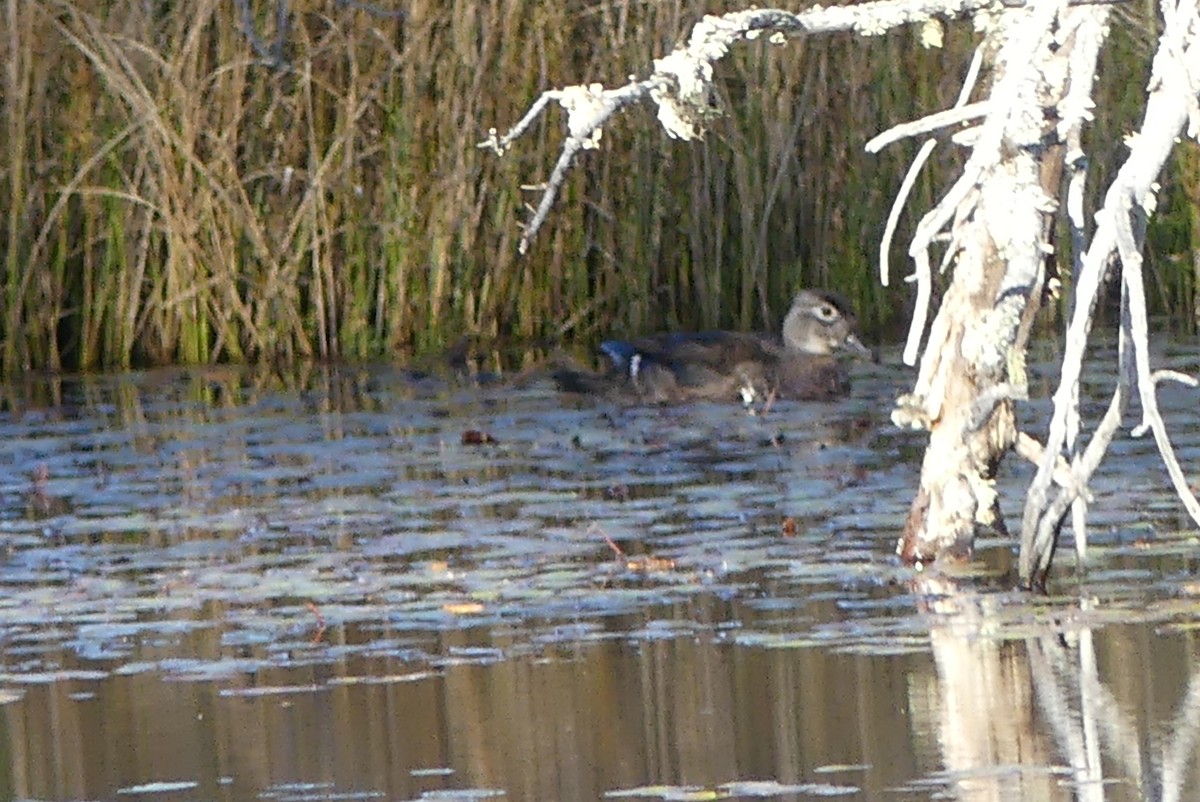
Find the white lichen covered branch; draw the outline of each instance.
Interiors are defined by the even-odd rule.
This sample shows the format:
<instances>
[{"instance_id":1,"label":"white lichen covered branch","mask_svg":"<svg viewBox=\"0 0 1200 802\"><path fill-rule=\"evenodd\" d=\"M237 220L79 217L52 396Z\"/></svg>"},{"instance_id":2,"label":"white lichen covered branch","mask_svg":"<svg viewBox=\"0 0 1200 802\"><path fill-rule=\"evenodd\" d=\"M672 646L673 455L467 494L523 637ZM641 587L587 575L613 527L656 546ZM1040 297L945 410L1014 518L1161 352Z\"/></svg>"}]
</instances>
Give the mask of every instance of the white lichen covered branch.
<instances>
[{"instance_id":1,"label":"white lichen covered branch","mask_svg":"<svg viewBox=\"0 0 1200 802\"><path fill-rule=\"evenodd\" d=\"M702 135L706 120L713 115L712 90L713 64L726 56L733 45L765 36L780 45L793 35L850 31L866 36L882 34L894 28L915 23L925 24L925 40L935 44L941 39L938 19L962 16L994 5L990 0L881 0L856 5L813 8L797 13L776 9L753 9L706 17L695 25L686 43L655 62L651 75L611 89L595 84L544 91L518 123L502 135L494 128L479 146L502 155L554 101L567 112L567 133L559 159L546 182L535 187L543 194L520 239L519 250L524 254L545 221L572 164L581 151L599 146L603 128L618 110L635 102L652 101L657 107L657 119L670 136L687 140Z\"/></svg>"},{"instance_id":2,"label":"white lichen covered branch","mask_svg":"<svg viewBox=\"0 0 1200 802\"><path fill-rule=\"evenodd\" d=\"M1175 456L1155 398L1159 377L1150 365L1141 250L1146 220L1153 214L1159 174L1182 133L1195 139L1200 131L1200 21L1195 0L1163 1L1164 28L1154 60L1145 115L1139 132L1127 140L1129 155L1106 193L1104 206L1096 215L1097 227L1077 275L1074 310L1068 330L1062 369L1042 462L1030 488L1024 511L1020 566L1021 582L1027 585L1044 583L1065 511L1076 499L1076 487L1085 486L1120 422L1126 403L1127 383L1134 383L1143 418L1135 433L1151 430L1174 487L1194 521L1200 524L1200 507ZM1122 287L1122 322L1118 387L1109 410L1082 456L1073 442L1079 429L1079 383L1092 317L1103 280L1116 260L1120 263ZM1072 460L1077 482L1050 491L1056 460L1063 455Z\"/></svg>"}]
</instances>

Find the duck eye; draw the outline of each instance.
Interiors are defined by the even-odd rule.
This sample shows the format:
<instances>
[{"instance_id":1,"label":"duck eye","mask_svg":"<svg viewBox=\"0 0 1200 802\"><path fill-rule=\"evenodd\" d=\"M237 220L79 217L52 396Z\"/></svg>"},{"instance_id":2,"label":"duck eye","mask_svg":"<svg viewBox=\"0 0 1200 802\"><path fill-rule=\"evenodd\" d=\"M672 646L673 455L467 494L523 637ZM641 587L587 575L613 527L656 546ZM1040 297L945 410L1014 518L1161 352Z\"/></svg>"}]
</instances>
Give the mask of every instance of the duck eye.
<instances>
[{"instance_id":1,"label":"duck eye","mask_svg":"<svg viewBox=\"0 0 1200 802\"><path fill-rule=\"evenodd\" d=\"M826 304L822 304L817 309L818 316L824 321L833 321L837 316L837 310L832 305Z\"/></svg>"}]
</instances>

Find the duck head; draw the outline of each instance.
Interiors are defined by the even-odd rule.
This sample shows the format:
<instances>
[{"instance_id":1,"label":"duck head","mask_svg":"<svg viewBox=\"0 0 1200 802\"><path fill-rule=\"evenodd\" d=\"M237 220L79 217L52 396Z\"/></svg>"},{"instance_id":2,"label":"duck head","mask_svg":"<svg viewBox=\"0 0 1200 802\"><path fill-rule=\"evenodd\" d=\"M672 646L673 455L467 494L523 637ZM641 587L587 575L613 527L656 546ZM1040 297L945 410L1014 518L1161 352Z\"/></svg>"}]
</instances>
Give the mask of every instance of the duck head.
<instances>
[{"instance_id":1,"label":"duck head","mask_svg":"<svg viewBox=\"0 0 1200 802\"><path fill-rule=\"evenodd\" d=\"M837 294L814 290L802 290L795 295L791 308L784 320L782 332L785 346L789 349L812 355L830 355L841 351L867 357L871 353L862 343L856 334L857 318L847 301Z\"/></svg>"}]
</instances>

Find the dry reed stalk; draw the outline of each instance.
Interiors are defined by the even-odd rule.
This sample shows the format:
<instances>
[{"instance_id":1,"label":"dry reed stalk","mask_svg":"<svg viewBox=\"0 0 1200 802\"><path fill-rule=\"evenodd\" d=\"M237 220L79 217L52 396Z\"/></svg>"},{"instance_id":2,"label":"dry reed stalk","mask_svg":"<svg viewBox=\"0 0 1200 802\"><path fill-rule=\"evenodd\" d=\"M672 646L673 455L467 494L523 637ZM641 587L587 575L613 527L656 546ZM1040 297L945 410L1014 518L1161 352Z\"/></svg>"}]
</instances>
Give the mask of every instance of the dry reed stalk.
<instances>
[{"instance_id":1,"label":"dry reed stalk","mask_svg":"<svg viewBox=\"0 0 1200 802\"><path fill-rule=\"evenodd\" d=\"M440 347L464 334L592 337L612 328L771 326L796 284L830 285L851 295L869 326L885 323L905 301L901 293L881 296L869 267L888 200L907 162L902 147L871 157L860 148L864 137L916 113L947 105L973 43L970 31L949 29L944 51L923 51L904 33L862 43L836 38L745 50L725 65L726 113L704 143L685 145L666 140L647 116L618 123L572 178L552 226L525 261L514 256L524 181L553 161L560 119L553 117L524 159L492 160L473 147L489 126L510 123L537 92L555 83L621 80L667 50L714 2L550 4L525 0L414 0L401 18L310 0L295 0L285 21L268 0L247 0L253 38L242 29L238 3L202 0L149 13L135 0L11 0L0 7L3 109L0 190L6 199L0 291L0 371L182 361L296 360L316 355L359 358ZM956 155L944 148L916 190L928 203ZM1168 297L1196 286L1190 275L1163 284ZM282 41L282 65L258 57ZM1112 78L1106 91L1115 99L1127 81Z\"/></svg>"}]
</instances>

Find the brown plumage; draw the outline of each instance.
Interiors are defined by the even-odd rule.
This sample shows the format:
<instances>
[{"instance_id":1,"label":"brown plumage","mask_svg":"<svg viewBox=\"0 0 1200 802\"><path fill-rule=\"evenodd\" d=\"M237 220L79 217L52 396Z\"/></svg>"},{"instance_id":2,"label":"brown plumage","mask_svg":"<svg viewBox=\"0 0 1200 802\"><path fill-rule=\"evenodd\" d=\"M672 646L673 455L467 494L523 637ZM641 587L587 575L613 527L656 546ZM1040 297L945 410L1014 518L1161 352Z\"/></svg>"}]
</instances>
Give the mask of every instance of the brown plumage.
<instances>
[{"instance_id":1,"label":"brown plumage","mask_svg":"<svg viewBox=\"0 0 1200 802\"><path fill-rule=\"evenodd\" d=\"M642 337L629 341L606 341L600 348L612 361L608 370L599 374L568 367L559 368L554 375L561 389L570 392L611 395L663 403L692 399L741 400L746 403L772 395L799 400L824 400L843 396L849 392L849 379L837 356L841 353L868 354L856 335L857 319L847 302L836 294L806 289L796 294L784 322L781 337L734 332L666 333Z\"/></svg>"}]
</instances>

